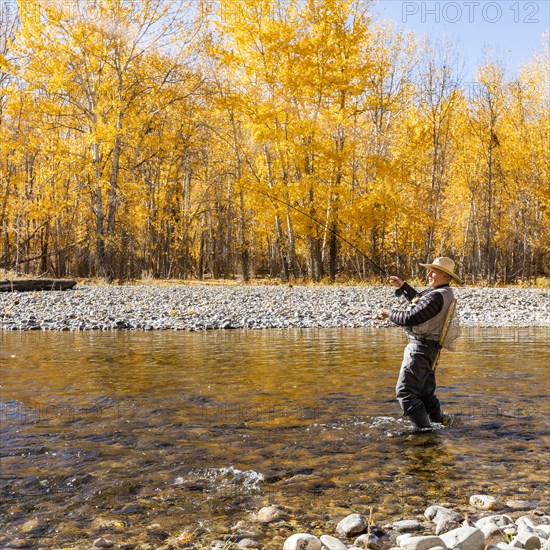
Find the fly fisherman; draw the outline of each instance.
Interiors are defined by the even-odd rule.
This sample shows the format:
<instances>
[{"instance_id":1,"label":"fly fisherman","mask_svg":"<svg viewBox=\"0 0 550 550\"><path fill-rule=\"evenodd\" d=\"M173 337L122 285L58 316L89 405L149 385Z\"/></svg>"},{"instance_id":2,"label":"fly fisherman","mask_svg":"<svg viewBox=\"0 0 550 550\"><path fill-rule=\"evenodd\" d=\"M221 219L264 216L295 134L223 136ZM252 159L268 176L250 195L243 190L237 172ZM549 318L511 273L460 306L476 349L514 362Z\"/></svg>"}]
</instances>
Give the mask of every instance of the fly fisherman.
<instances>
[{"instance_id":1,"label":"fly fisherman","mask_svg":"<svg viewBox=\"0 0 550 550\"><path fill-rule=\"evenodd\" d=\"M407 311L382 309L379 313L379 319L388 319L405 329L408 339L396 387L396 397L405 415L419 428L427 428L431 426L430 421L441 423L443 419L439 401L435 394L436 385L435 376L435 368L441 346L441 335L447 320L447 314L451 305L455 300L453 292L449 285L452 279L460 283L459 277L454 273L455 265L454 261L447 257L437 257L432 264L419 264L427 269L428 288L420 293L398 277L392 275L388 281L397 288L396 295L405 297L411 304Z\"/></svg>"}]
</instances>

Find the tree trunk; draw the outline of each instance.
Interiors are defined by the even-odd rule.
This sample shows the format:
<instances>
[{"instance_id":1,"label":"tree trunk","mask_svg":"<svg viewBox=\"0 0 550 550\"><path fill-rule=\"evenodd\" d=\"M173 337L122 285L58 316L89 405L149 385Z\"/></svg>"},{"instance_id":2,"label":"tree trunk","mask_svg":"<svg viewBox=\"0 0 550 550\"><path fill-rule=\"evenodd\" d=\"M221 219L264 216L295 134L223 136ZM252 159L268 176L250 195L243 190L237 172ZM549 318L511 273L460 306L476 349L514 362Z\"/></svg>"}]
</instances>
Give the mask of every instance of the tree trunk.
<instances>
[{"instance_id":1,"label":"tree trunk","mask_svg":"<svg viewBox=\"0 0 550 550\"><path fill-rule=\"evenodd\" d=\"M310 267L309 272L311 278L316 282L320 282L324 275L324 271L322 255L322 243L321 239L313 236L309 236L310 254Z\"/></svg>"},{"instance_id":2,"label":"tree trunk","mask_svg":"<svg viewBox=\"0 0 550 550\"><path fill-rule=\"evenodd\" d=\"M335 220L332 226L332 230L330 235L329 246L329 274L330 280L334 283L336 278L337 272L338 248L338 240L336 235L337 231L337 224Z\"/></svg>"},{"instance_id":3,"label":"tree trunk","mask_svg":"<svg viewBox=\"0 0 550 550\"><path fill-rule=\"evenodd\" d=\"M281 266L281 277L284 282L288 282L290 277L290 272L288 260L281 223L281 222L277 213L275 216L276 233L277 235L276 244L278 253L280 258Z\"/></svg>"},{"instance_id":4,"label":"tree trunk","mask_svg":"<svg viewBox=\"0 0 550 550\"><path fill-rule=\"evenodd\" d=\"M246 214L244 200L244 192L242 189L240 192L240 255L240 264L241 276L246 283L250 280L249 253L249 244L247 239L246 222Z\"/></svg>"}]
</instances>

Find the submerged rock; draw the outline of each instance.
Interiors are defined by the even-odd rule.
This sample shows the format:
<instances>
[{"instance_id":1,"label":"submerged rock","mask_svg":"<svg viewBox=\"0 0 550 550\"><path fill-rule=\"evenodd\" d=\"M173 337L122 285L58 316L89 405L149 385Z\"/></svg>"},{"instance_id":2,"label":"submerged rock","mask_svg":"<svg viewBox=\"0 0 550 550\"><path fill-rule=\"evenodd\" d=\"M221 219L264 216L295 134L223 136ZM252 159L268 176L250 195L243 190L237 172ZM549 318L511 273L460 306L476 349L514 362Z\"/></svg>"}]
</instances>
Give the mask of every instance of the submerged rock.
<instances>
[{"instance_id":1,"label":"submerged rock","mask_svg":"<svg viewBox=\"0 0 550 550\"><path fill-rule=\"evenodd\" d=\"M9 549L14 549L31 548L35 547L33 541L25 539L19 539L17 538L13 540L9 542L8 541L6 548Z\"/></svg>"},{"instance_id":2,"label":"submerged rock","mask_svg":"<svg viewBox=\"0 0 550 550\"><path fill-rule=\"evenodd\" d=\"M320 540L316 537L310 534L304 533L299 533L293 535L286 540L284 544L283 550L321 550L322 544Z\"/></svg>"},{"instance_id":3,"label":"submerged rock","mask_svg":"<svg viewBox=\"0 0 550 550\"><path fill-rule=\"evenodd\" d=\"M98 517L93 520L91 525L92 531L97 532L107 531L117 533L123 533L125 529L124 523L118 520L100 517Z\"/></svg>"},{"instance_id":4,"label":"submerged rock","mask_svg":"<svg viewBox=\"0 0 550 550\"><path fill-rule=\"evenodd\" d=\"M48 524L37 519L33 519L26 522L21 526L20 530L22 534L33 536L37 536L42 534L48 529Z\"/></svg>"},{"instance_id":5,"label":"submerged rock","mask_svg":"<svg viewBox=\"0 0 550 550\"><path fill-rule=\"evenodd\" d=\"M287 519L288 515L285 510L277 506L273 505L269 505L260 509L255 517L256 521L263 523L269 523L282 520Z\"/></svg>"},{"instance_id":6,"label":"submerged rock","mask_svg":"<svg viewBox=\"0 0 550 550\"><path fill-rule=\"evenodd\" d=\"M115 542L111 541L102 537L95 540L94 541L92 547L95 548L111 548L115 546Z\"/></svg>"}]
</instances>

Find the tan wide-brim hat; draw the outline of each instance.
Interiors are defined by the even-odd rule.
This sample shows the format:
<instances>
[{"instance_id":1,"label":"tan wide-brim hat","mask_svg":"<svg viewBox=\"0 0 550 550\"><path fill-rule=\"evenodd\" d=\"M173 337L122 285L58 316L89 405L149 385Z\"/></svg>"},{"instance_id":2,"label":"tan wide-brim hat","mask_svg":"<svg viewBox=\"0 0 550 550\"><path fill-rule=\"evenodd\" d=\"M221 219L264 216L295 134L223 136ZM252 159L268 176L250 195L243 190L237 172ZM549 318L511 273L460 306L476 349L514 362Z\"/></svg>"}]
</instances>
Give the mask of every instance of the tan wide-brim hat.
<instances>
[{"instance_id":1,"label":"tan wide-brim hat","mask_svg":"<svg viewBox=\"0 0 550 550\"><path fill-rule=\"evenodd\" d=\"M420 264L420 266L427 268L436 269L444 272L452 277L457 283L461 284L462 282L460 278L454 273L455 267L455 262L451 258L445 257L438 257L432 263L428 264Z\"/></svg>"}]
</instances>

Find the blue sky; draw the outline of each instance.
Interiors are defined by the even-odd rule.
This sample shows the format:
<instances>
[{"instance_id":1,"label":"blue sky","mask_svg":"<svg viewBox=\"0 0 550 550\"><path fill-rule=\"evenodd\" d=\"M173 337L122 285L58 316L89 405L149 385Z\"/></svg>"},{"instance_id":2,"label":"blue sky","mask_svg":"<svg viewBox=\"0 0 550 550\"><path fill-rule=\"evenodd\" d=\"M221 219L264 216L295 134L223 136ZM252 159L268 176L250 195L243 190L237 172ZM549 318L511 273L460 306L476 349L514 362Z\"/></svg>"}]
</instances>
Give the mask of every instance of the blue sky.
<instances>
[{"instance_id":1,"label":"blue sky","mask_svg":"<svg viewBox=\"0 0 550 550\"><path fill-rule=\"evenodd\" d=\"M416 0L376 0L372 10L376 15L376 20L385 19L394 21L397 27L414 31L418 36L427 35L432 39L451 39L457 46L464 64L464 82L473 82L475 78L475 66L484 59L484 48L495 53L496 57L504 62L510 77L516 76L522 63L530 59L533 53L541 49L543 43L542 34L548 31L550 20L550 0Z\"/></svg>"}]
</instances>

